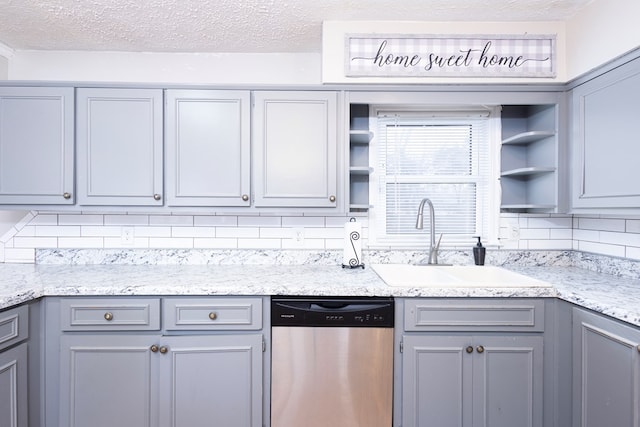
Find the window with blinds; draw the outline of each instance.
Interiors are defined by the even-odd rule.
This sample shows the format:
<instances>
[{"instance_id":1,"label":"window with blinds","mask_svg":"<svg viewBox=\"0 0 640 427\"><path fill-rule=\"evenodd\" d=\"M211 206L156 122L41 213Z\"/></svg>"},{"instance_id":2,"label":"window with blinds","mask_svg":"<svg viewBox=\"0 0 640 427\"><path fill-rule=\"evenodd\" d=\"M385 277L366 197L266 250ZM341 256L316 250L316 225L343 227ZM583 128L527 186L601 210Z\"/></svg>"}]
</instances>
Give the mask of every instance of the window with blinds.
<instances>
[{"instance_id":1,"label":"window with blinds","mask_svg":"<svg viewBox=\"0 0 640 427\"><path fill-rule=\"evenodd\" d=\"M405 112L377 110L374 118L377 123L373 153L375 163L371 198L373 202L370 240L372 244L426 244L425 233L428 229L429 215L425 210L424 230L415 229L418 205L423 198L429 198L434 205L436 221L436 234L443 234L443 244L472 243L472 236L480 235L486 240L491 240L493 229L490 218L497 216L497 211L493 214L492 184L497 179L492 179L492 110L483 109L469 111Z\"/></svg>"}]
</instances>

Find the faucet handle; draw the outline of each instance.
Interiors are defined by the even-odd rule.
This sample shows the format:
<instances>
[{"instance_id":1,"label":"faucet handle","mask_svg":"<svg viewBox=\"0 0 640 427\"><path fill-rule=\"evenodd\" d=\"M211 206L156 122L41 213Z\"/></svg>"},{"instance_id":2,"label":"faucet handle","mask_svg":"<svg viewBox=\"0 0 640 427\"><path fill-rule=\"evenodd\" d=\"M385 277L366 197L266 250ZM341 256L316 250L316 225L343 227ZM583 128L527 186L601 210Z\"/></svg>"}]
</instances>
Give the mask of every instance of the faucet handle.
<instances>
[{"instance_id":1,"label":"faucet handle","mask_svg":"<svg viewBox=\"0 0 640 427\"><path fill-rule=\"evenodd\" d=\"M435 251L439 250L439 248L443 235L442 233L440 234L434 249Z\"/></svg>"}]
</instances>

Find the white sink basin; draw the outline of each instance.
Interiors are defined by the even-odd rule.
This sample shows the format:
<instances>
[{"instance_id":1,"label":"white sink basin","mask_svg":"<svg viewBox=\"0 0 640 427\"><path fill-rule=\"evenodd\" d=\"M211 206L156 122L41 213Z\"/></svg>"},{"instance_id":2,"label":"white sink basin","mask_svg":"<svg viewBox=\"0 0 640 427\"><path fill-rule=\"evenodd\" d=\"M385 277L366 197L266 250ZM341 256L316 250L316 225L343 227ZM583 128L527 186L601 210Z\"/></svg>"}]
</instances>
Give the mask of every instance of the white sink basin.
<instances>
[{"instance_id":1,"label":"white sink basin","mask_svg":"<svg viewBox=\"0 0 640 427\"><path fill-rule=\"evenodd\" d=\"M549 283L535 279L495 266L441 266L398 264L375 264L371 266L387 285L397 287L509 287L517 288L526 287L551 287Z\"/></svg>"}]
</instances>

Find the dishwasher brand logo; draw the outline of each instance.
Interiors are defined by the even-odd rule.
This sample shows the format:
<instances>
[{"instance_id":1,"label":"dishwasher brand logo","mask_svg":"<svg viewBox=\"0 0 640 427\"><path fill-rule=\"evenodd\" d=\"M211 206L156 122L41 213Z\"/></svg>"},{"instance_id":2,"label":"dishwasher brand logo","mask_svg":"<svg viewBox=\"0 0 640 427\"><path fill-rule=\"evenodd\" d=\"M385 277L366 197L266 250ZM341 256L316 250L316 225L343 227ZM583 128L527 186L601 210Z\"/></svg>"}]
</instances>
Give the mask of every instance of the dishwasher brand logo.
<instances>
[{"instance_id":1,"label":"dishwasher brand logo","mask_svg":"<svg viewBox=\"0 0 640 427\"><path fill-rule=\"evenodd\" d=\"M295 314L281 314L280 317L286 319L291 319L295 318Z\"/></svg>"}]
</instances>

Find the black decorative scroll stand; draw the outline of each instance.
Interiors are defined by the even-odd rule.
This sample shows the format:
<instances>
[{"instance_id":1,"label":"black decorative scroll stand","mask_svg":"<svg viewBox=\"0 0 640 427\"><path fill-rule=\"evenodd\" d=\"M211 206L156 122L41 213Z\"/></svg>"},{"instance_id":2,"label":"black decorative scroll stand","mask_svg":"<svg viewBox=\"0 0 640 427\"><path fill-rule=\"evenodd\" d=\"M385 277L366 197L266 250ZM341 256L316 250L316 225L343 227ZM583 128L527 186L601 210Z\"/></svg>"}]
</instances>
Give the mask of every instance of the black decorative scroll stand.
<instances>
[{"instance_id":1,"label":"black decorative scroll stand","mask_svg":"<svg viewBox=\"0 0 640 427\"><path fill-rule=\"evenodd\" d=\"M356 250L354 242L360 239L360 233L357 231L352 231L349 235L349 241L353 250L353 256L349 260L349 265L342 264L342 268L360 268L364 269L365 266L358 257L357 250ZM349 222L356 222L355 218L351 218Z\"/></svg>"}]
</instances>

